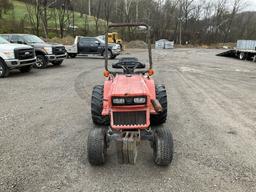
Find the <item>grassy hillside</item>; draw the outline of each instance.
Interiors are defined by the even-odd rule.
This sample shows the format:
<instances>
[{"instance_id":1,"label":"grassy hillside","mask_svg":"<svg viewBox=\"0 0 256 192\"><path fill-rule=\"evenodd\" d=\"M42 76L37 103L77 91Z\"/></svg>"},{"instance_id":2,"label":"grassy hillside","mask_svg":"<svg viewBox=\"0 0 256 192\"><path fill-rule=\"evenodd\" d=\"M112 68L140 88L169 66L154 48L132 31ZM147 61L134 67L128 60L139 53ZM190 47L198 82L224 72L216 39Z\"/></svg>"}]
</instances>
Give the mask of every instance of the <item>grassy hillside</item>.
<instances>
[{"instance_id":1,"label":"grassy hillside","mask_svg":"<svg viewBox=\"0 0 256 192\"><path fill-rule=\"evenodd\" d=\"M14 10L13 11L9 11L8 13L3 15L3 20L7 22L8 21L24 22L24 27L29 28L31 28L28 18L29 17L25 3L18 1L12 1L14 6ZM74 17L75 22L75 26L77 26L80 32L81 31L85 31L85 28L93 33L95 29L95 20L93 16L87 16L87 21L84 15L84 17L80 17L80 13L76 12L75 11ZM50 29L55 29L55 22L54 18L50 18L52 19L49 19L48 24ZM99 24L100 26L100 30L103 30L103 27L105 23L103 20L100 20ZM53 10L51 9L49 9L49 12ZM72 15L70 19L72 20Z\"/></svg>"}]
</instances>

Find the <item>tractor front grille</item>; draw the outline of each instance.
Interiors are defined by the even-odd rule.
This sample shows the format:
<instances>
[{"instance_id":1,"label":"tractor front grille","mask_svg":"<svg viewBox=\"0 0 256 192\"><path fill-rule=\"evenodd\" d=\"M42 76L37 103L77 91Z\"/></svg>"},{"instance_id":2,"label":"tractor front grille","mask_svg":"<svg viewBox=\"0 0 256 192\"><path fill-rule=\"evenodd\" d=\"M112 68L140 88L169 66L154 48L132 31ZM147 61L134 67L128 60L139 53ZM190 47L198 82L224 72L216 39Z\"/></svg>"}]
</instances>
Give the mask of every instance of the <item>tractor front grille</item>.
<instances>
[{"instance_id":1,"label":"tractor front grille","mask_svg":"<svg viewBox=\"0 0 256 192\"><path fill-rule=\"evenodd\" d=\"M113 112L113 125L116 126L133 126L146 125L146 111L135 111L133 112Z\"/></svg>"}]
</instances>

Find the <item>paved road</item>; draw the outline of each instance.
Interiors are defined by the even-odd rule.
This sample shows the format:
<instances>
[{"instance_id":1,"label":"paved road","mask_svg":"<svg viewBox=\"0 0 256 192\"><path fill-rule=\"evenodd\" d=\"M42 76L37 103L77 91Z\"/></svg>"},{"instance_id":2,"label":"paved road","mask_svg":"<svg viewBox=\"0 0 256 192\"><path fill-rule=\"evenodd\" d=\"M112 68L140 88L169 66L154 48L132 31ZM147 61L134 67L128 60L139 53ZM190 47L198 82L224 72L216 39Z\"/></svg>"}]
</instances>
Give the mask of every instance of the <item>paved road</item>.
<instances>
[{"instance_id":1,"label":"paved road","mask_svg":"<svg viewBox=\"0 0 256 192\"><path fill-rule=\"evenodd\" d=\"M87 161L86 148L86 139L89 131L93 126L90 116L90 95L93 85L102 83L103 60L98 58L78 58L66 61L62 67L50 67L44 70L35 70L29 74L12 73L9 78L0 80L0 191L6 192L73 191L108 191L112 192L127 191L188 191L210 191L251 192L256 191L256 63L214 56L219 50L191 49L179 49L172 51L154 51L154 57L156 72L155 78L157 82L166 84L168 91L169 109L167 126L171 129L174 137L175 147L174 161L169 168L161 168L154 165L152 161L152 152L150 147L146 142L140 145L138 162L135 166L125 165L119 165L116 160L115 152L112 148L108 153L108 163L102 167L91 167ZM141 50L134 50L130 52L146 61L145 51Z\"/></svg>"}]
</instances>

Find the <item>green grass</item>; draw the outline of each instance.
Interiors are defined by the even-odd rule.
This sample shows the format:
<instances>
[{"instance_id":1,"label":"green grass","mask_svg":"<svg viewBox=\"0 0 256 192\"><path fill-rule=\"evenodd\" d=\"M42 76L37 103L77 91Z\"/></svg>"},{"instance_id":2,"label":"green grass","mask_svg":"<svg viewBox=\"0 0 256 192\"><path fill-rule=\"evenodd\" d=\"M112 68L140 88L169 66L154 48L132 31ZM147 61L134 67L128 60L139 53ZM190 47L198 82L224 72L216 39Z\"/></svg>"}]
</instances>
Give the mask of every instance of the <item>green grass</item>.
<instances>
[{"instance_id":1,"label":"green grass","mask_svg":"<svg viewBox=\"0 0 256 192\"><path fill-rule=\"evenodd\" d=\"M25 20L25 26L27 27L31 27L29 22L27 18L29 17L25 3L18 1L12 1L14 6L14 10L13 11L9 11L8 13L3 15L3 19L7 20L11 20L13 19L17 21ZM85 28L85 15L84 17L80 17L80 13L76 12L75 13L74 17L75 22L75 26L79 27L81 30ZM94 31L95 29L95 20L93 16L87 16L87 29L88 27L90 31ZM49 28L55 28L55 22L53 18L50 18L48 22ZM100 20L99 22L99 26L101 31L104 30L105 21L104 20ZM71 24L72 22L72 14L71 16ZM50 11L53 9L49 9Z\"/></svg>"}]
</instances>

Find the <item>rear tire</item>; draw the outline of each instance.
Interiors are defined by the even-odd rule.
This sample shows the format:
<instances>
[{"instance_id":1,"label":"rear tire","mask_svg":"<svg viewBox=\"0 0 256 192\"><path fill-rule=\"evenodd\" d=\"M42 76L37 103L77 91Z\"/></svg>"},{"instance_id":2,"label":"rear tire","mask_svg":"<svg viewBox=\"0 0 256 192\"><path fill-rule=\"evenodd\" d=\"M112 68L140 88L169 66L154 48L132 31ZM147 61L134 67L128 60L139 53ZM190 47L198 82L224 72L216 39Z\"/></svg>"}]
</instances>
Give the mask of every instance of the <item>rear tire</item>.
<instances>
[{"instance_id":1,"label":"rear tire","mask_svg":"<svg viewBox=\"0 0 256 192\"><path fill-rule=\"evenodd\" d=\"M56 66L60 66L63 62L63 60L59 61L53 61L52 64Z\"/></svg>"},{"instance_id":2,"label":"rear tire","mask_svg":"<svg viewBox=\"0 0 256 192\"><path fill-rule=\"evenodd\" d=\"M96 166L102 165L105 163L106 159L107 146L106 141L106 133L101 129L91 129L88 137L87 146L88 159L90 164Z\"/></svg>"},{"instance_id":3,"label":"rear tire","mask_svg":"<svg viewBox=\"0 0 256 192\"><path fill-rule=\"evenodd\" d=\"M31 65L22 67L19 69L21 73L27 73L31 71L32 67Z\"/></svg>"},{"instance_id":4,"label":"rear tire","mask_svg":"<svg viewBox=\"0 0 256 192\"><path fill-rule=\"evenodd\" d=\"M0 78L3 78L8 76L10 71L9 69L3 60L0 59Z\"/></svg>"},{"instance_id":5,"label":"rear tire","mask_svg":"<svg viewBox=\"0 0 256 192\"><path fill-rule=\"evenodd\" d=\"M36 58L37 56L37 60L35 66L34 64L35 68L42 69L46 68L48 64L47 58L43 55L37 55Z\"/></svg>"},{"instance_id":6,"label":"rear tire","mask_svg":"<svg viewBox=\"0 0 256 192\"><path fill-rule=\"evenodd\" d=\"M102 116L103 104L104 86L102 85L98 85L93 88L91 103L91 113L93 122L98 125L103 125L107 126L111 123L110 122L109 116Z\"/></svg>"},{"instance_id":7,"label":"rear tire","mask_svg":"<svg viewBox=\"0 0 256 192\"><path fill-rule=\"evenodd\" d=\"M151 115L150 119L151 121L151 125L160 125L166 122L167 116L167 111L168 106L167 97L167 93L164 85L157 85L155 86L156 94L156 98L160 103L161 104L163 111L155 115Z\"/></svg>"},{"instance_id":8,"label":"rear tire","mask_svg":"<svg viewBox=\"0 0 256 192\"><path fill-rule=\"evenodd\" d=\"M172 162L173 156L173 138L170 129L169 129L162 127L158 127L160 128L156 128L154 132L153 151L154 162L158 165L161 166L167 166Z\"/></svg>"},{"instance_id":9,"label":"rear tire","mask_svg":"<svg viewBox=\"0 0 256 192\"><path fill-rule=\"evenodd\" d=\"M78 55L74 53L69 53L71 54L68 54L70 58L74 58Z\"/></svg>"}]
</instances>

